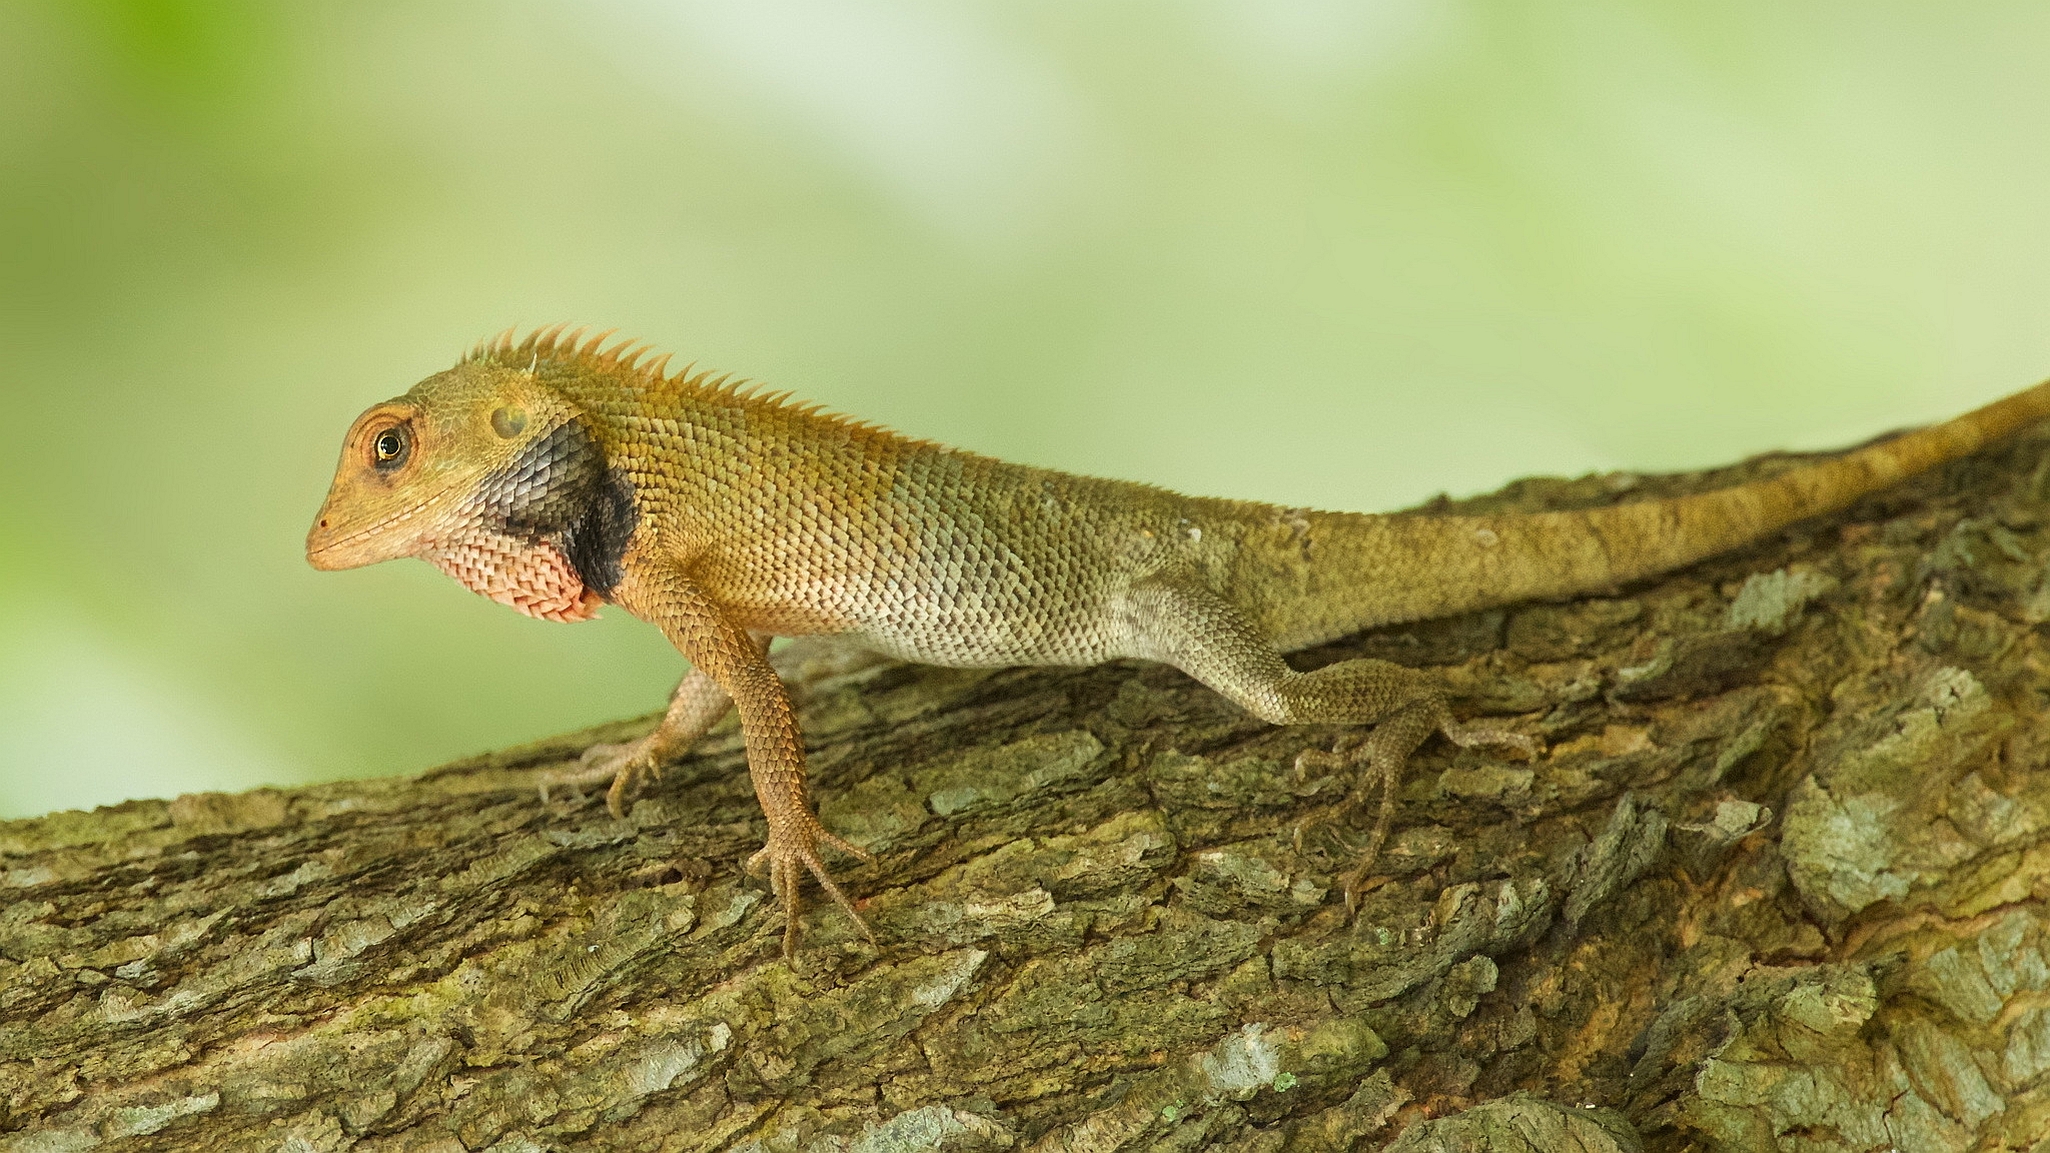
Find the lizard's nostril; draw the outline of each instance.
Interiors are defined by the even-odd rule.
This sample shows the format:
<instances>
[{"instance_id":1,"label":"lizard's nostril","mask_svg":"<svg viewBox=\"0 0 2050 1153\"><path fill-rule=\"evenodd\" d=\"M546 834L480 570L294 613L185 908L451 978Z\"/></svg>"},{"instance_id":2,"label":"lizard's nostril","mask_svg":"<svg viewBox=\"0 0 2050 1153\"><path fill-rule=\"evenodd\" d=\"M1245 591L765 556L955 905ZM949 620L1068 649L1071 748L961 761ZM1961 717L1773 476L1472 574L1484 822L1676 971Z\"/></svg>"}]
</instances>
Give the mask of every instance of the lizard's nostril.
<instances>
[{"instance_id":1,"label":"lizard's nostril","mask_svg":"<svg viewBox=\"0 0 2050 1153\"><path fill-rule=\"evenodd\" d=\"M318 527L323 528L328 527L328 521L325 519L321 519L318 523Z\"/></svg>"}]
</instances>

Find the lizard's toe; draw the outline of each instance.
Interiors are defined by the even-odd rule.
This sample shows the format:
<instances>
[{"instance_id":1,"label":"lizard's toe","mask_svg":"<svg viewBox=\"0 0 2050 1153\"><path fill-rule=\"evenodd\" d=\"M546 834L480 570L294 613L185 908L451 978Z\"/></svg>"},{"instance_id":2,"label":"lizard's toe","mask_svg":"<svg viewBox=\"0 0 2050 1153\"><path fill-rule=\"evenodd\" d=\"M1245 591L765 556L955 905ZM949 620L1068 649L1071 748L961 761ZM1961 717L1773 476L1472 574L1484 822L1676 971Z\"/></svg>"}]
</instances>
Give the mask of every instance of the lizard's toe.
<instances>
[{"instance_id":1,"label":"lizard's toe","mask_svg":"<svg viewBox=\"0 0 2050 1153\"><path fill-rule=\"evenodd\" d=\"M587 750L575 766L555 768L537 774L536 781L541 801L546 804L551 798L551 789L559 786L576 790L583 786L609 781L615 774L614 766L605 763L594 764L591 755L591 750ZM599 745L592 749L617 747Z\"/></svg>"},{"instance_id":2,"label":"lizard's toe","mask_svg":"<svg viewBox=\"0 0 2050 1153\"><path fill-rule=\"evenodd\" d=\"M817 849L823 844L870 864L875 860L871 853L826 831L813 817L808 827L793 831L773 830L769 842L749 858L744 869L754 876L767 872L773 893L785 906L784 953L787 959L795 954L799 933L799 917L802 909L799 888L804 873L809 873L841 909L845 911L871 943L876 943L876 936L853 902L834 880Z\"/></svg>"},{"instance_id":3,"label":"lizard's toe","mask_svg":"<svg viewBox=\"0 0 2050 1153\"><path fill-rule=\"evenodd\" d=\"M1329 750L1308 748L1299 752L1292 764L1295 781L1300 784L1318 776L1326 776L1353 767L1360 759L1359 751L1365 740L1364 735L1348 732L1340 736Z\"/></svg>"},{"instance_id":4,"label":"lizard's toe","mask_svg":"<svg viewBox=\"0 0 2050 1153\"><path fill-rule=\"evenodd\" d=\"M854 858L864 864L871 865L876 863L875 854L820 828L815 834L818 843ZM815 866L813 871L817 872L820 867Z\"/></svg>"},{"instance_id":5,"label":"lizard's toe","mask_svg":"<svg viewBox=\"0 0 2050 1153\"><path fill-rule=\"evenodd\" d=\"M1338 878L1338 887L1343 894L1348 922L1356 919L1359 913L1360 899L1367 893L1392 879L1388 876L1371 874L1372 859L1366 859Z\"/></svg>"},{"instance_id":6,"label":"lizard's toe","mask_svg":"<svg viewBox=\"0 0 2050 1153\"><path fill-rule=\"evenodd\" d=\"M579 758L579 765L586 771L596 772L602 769L609 769L622 757L630 754L637 742L599 742L591 745L583 751Z\"/></svg>"},{"instance_id":7,"label":"lizard's toe","mask_svg":"<svg viewBox=\"0 0 2050 1153\"><path fill-rule=\"evenodd\" d=\"M576 765L547 771L538 775L537 783L541 799L545 803L549 800L551 788L557 786L576 788L608 781L607 809L616 818L623 817L625 799L644 777L659 777L659 760L652 750L652 735L633 742L593 744L582 753Z\"/></svg>"},{"instance_id":8,"label":"lizard's toe","mask_svg":"<svg viewBox=\"0 0 2050 1153\"><path fill-rule=\"evenodd\" d=\"M1375 885L1371 871L1388 836L1395 805L1396 777L1384 758L1377 760L1372 740L1342 739L1333 751L1306 749L1296 757L1297 778L1304 779L1310 771L1354 770L1356 774L1342 799L1309 812L1294 826L1292 839L1295 852L1306 855L1306 834L1319 827L1328 827L1344 853L1353 854L1355 864L1336 880L1344 899L1349 919L1356 915L1360 896ZM1378 790L1379 798L1376 818L1364 848L1353 848L1342 834L1357 815L1367 811L1369 798Z\"/></svg>"}]
</instances>

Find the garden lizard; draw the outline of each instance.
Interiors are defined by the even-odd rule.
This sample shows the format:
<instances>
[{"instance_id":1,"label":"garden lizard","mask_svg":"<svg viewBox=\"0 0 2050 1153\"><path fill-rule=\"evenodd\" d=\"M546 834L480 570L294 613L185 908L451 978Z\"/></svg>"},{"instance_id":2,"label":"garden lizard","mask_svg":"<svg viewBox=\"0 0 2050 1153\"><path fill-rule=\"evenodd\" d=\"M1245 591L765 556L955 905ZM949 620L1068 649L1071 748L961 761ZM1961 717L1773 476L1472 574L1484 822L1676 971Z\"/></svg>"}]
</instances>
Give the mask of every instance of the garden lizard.
<instances>
[{"instance_id":1,"label":"garden lizard","mask_svg":"<svg viewBox=\"0 0 2050 1153\"><path fill-rule=\"evenodd\" d=\"M409 555L427 560L473 590L536 618L575 622L608 602L659 628L691 664L657 728L628 745L596 747L558 782L610 780L614 813L640 780L737 707L753 787L769 824L765 845L748 861L784 903L786 955L797 944L800 881L807 871L859 924L862 918L825 868L822 847L868 861L870 854L821 827L807 793L804 745L787 692L765 656L771 637L835 633L890 656L946 666L1085 665L1125 657L1169 663L1268 723L1373 725L1371 732L1304 759L1358 768L1349 805L1378 785L1381 807L1365 854L1341 883L1349 908L1387 831L1404 760L1435 732L1460 743L1531 746L1519 733L1456 722L1431 676L1377 659L1353 659L1298 672L1281 655L1381 625L1603 589L1688 564L1832 509L2050 415L2050 382L1941 424L1733 488L1583 510L1502 516L1372 515L1183 496L1156 487L1022 466L906 437L700 371L666 372L668 358L559 327L482 342L454 367L363 413L346 435L336 478L306 543L314 567L338 570Z\"/></svg>"}]
</instances>

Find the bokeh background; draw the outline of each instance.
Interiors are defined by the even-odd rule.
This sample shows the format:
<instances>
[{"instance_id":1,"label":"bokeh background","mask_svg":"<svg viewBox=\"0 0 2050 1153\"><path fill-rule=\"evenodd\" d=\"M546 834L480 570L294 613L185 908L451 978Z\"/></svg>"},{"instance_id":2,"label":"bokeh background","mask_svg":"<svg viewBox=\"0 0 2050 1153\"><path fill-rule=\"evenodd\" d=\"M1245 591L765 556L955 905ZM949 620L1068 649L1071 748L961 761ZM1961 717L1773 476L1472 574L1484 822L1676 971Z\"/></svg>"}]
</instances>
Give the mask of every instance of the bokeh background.
<instances>
[{"instance_id":1,"label":"bokeh background","mask_svg":"<svg viewBox=\"0 0 2050 1153\"><path fill-rule=\"evenodd\" d=\"M2050 373L2050 6L2028 3L1303 0L717 0L305 0L0 0L0 813L21 814L151 795L395 772L660 705L682 664L653 631L621 615L575 628L530 621L471 595L416 561L333 575L308 570L300 546L349 419L509 324L590 321L914 433L1042 465L1295 504L1385 509L1531 474L1703 466L1778 447L1825 447L1953 413Z\"/></svg>"}]
</instances>

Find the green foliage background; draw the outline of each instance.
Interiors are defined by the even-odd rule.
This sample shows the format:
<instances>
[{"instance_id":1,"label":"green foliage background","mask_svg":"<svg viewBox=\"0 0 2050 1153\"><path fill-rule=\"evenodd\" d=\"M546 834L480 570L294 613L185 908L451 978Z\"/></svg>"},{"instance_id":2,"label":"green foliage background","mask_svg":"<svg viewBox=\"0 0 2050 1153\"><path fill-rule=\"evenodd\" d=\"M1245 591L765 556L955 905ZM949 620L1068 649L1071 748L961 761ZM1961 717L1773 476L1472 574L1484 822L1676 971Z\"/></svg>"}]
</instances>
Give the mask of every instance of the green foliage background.
<instances>
[{"instance_id":1,"label":"green foliage background","mask_svg":"<svg viewBox=\"0 0 2050 1153\"><path fill-rule=\"evenodd\" d=\"M1489 487L1521 473L1709 465L1770 448L1832 445L1972 406L2050 372L2050 9L2038 4L1335 0L954 3L943 0L477 1L0 0L0 723L0 811L16 814L183 791L392 772L658 705L682 665L656 635L622 615L576 628L520 619L411 562L337 575L311 572L300 547L347 421L506 325L588 320L919 434L1038 464L1291 503L1375 509Z\"/></svg>"}]
</instances>

